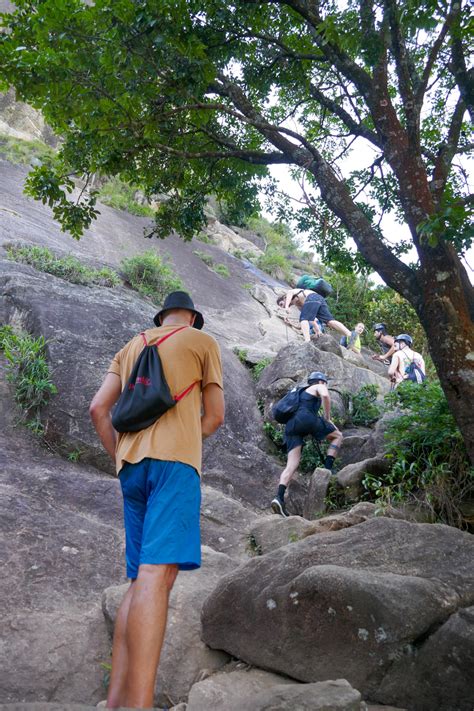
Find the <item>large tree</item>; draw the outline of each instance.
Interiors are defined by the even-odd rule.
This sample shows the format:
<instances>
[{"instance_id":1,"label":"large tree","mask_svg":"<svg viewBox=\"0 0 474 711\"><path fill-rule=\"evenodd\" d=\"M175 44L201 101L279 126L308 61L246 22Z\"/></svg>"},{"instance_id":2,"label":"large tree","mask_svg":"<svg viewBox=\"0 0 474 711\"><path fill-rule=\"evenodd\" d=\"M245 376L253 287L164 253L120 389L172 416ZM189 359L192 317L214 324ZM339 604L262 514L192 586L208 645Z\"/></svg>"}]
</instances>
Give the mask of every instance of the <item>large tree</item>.
<instances>
[{"instance_id":1,"label":"large tree","mask_svg":"<svg viewBox=\"0 0 474 711\"><path fill-rule=\"evenodd\" d=\"M227 5L220 0L99 0L88 6L76 0L20 0L14 13L5 17L0 46L0 73L6 86L15 85L18 97L40 109L63 141L58 166L37 168L27 181L31 194L50 203L63 226L77 236L95 214L93 197L82 196L76 204L67 201L71 174L101 172L141 184L150 193L166 193L170 196L157 217L154 233L161 237L173 228L187 239L203 225L206 194L225 199L229 215L252 209L261 183L268 175L268 165L286 164L302 185L302 204L293 216L313 236L324 259L344 268L369 266L413 305L427 333L431 354L448 400L474 462L474 294L461 259L472 238L467 228L471 203L460 155L470 150L468 123L474 112L474 70L468 68L468 3L461 0L237 0ZM407 226L410 240L390 241L381 215L388 210ZM270 180L265 187L281 213L291 208ZM347 155L359 143L359 170L350 172ZM409 266L399 257L413 246L417 255ZM355 254L346 246L350 235L356 244Z\"/></svg>"}]
</instances>

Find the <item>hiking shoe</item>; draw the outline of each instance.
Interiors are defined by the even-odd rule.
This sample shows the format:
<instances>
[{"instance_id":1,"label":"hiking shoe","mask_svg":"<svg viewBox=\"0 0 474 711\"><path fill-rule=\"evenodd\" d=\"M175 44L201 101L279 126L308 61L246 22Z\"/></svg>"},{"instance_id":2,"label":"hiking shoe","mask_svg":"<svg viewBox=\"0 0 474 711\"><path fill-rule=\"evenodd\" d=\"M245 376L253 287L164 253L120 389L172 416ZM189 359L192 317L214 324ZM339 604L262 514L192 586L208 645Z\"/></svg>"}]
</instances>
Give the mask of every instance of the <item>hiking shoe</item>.
<instances>
[{"instance_id":1,"label":"hiking shoe","mask_svg":"<svg viewBox=\"0 0 474 711\"><path fill-rule=\"evenodd\" d=\"M276 514L278 514L284 517L289 517L289 513L287 511L285 506L284 501L283 501L277 497L276 497L272 500L271 505L272 511Z\"/></svg>"}]
</instances>

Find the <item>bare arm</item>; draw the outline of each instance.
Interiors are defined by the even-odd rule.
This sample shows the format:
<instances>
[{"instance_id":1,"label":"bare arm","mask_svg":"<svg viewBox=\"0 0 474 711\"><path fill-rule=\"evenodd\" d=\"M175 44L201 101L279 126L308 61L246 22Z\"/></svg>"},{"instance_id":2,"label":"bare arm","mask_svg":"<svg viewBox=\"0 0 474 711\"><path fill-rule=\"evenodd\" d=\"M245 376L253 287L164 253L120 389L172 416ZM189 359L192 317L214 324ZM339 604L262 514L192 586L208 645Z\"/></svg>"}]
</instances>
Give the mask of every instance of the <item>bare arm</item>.
<instances>
[{"instance_id":1,"label":"bare arm","mask_svg":"<svg viewBox=\"0 0 474 711\"><path fill-rule=\"evenodd\" d=\"M225 412L224 396L222 388L215 383L209 383L202 391L203 414L201 420L202 438L204 439L211 435L223 424Z\"/></svg>"},{"instance_id":2,"label":"bare arm","mask_svg":"<svg viewBox=\"0 0 474 711\"><path fill-rule=\"evenodd\" d=\"M391 378L392 379L397 371L399 364L400 359L400 355L398 351L393 354L392 360L388 368L388 374Z\"/></svg>"},{"instance_id":3,"label":"bare arm","mask_svg":"<svg viewBox=\"0 0 474 711\"><path fill-rule=\"evenodd\" d=\"M303 290L299 289L292 289L287 292L286 296L285 305L284 309L288 310L291 302L295 295L301 292Z\"/></svg>"},{"instance_id":4,"label":"bare arm","mask_svg":"<svg viewBox=\"0 0 474 711\"><path fill-rule=\"evenodd\" d=\"M89 410L93 424L102 444L115 463L116 432L112 425L111 416L111 410L121 393L121 384L120 377L116 374L108 372L100 388L95 395L90 405Z\"/></svg>"}]
</instances>

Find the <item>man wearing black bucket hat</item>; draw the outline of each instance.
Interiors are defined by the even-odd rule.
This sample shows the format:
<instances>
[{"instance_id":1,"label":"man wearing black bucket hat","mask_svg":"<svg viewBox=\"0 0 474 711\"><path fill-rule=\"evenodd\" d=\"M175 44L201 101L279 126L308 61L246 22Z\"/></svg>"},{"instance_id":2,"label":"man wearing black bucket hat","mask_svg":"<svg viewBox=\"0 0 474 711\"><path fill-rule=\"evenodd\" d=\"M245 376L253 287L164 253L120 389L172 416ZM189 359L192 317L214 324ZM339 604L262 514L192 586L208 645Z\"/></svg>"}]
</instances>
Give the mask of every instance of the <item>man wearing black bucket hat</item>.
<instances>
[{"instance_id":1,"label":"man wearing black bucket hat","mask_svg":"<svg viewBox=\"0 0 474 711\"><path fill-rule=\"evenodd\" d=\"M153 706L155 681L166 625L169 594L179 570L191 570L200 567L200 480L202 439L212 434L223 423L224 413L221 360L218 344L211 336L201 331L205 320L187 293L178 290L167 296L162 308L154 318L155 327L131 339L114 357L105 379L90 406L92 420L103 445L115 462L123 492L127 572L131 584L118 611L114 633L111 676L107 702L109 708L123 707L148 708ZM149 385L148 378L140 377L131 385L131 373L144 348L156 346L167 386L176 403L150 425L116 433L112 424L111 411L123 391Z\"/></svg>"},{"instance_id":2,"label":"man wearing black bucket hat","mask_svg":"<svg viewBox=\"0 0 474 711\"><path fill-rule=\"evenodd\" d=\"M330 420L330 407L331 401L327 385L328 379L326 375L319 371L314 371L308 377L308 385L300 387L296 409L285 425L284 441L287 451L287 464L280 477L277 494L270 504L274 513L289 517L284 500L287 487L297 470L301 457L305 437L310 435L318 441L328 440L329 444L324 464L325 469L331 470L338 451L342 443L343 435ZM320 406L323 405L324 417L319 415Z\"/></svg>"}]
</instances>

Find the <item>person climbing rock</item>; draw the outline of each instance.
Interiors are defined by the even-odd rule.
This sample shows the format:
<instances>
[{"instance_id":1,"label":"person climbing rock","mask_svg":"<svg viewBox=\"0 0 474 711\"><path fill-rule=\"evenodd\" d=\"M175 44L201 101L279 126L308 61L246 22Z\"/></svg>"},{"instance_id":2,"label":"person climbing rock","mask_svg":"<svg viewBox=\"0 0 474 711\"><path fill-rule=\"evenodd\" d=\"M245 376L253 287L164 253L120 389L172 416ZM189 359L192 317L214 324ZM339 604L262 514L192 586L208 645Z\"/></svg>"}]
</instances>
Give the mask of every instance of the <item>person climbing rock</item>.
<instances>
[{"instance_id":1,"label":"person climbing rock","mask_svg":"<svg viewBox=\"0 0 474 711\"><path fill-rule=\"evenodd\" d=\"M350 338L351 332L345 325L335 319L331 313L324 297L312 290L306 289L291 289L286 294L284 305L285 310L288 312L291 305L295 305L300 311L300 324L305 342L309 342L311 337L310 330L310 324L312 324L314 329L314 335L317 339L321 332L321 328L318 325L318 320L322 323Z\"/></svg>"},{"instance_id":2,"label":"person climbing rock","mask_svg":"<svg viewBox=\"0 0 474 711\"><path fill-rule=\"evenodd\" d=\"M360 335L365 331L365 326L362 322L358 322L355 326L349 338L344 335L341 339L340 344L347 348L347 349L359 354L361 353L361 344Z\"/></svg>"},{"instance_id":3,"label":"person climbing rock","mask_svg":"<svg viewBox=\"0 0 474 711\"><path fill-rule=\"evenodd\" d=\"M377 360L383 362L388 365L390 364L391 358L396 349L395 346L395 340L393 336L387 334L387 326L383 323L375 323L373 326L373 331L375 339L376 339L381 350L381 355L376 354L372 356L372 360Z\"/></svg>"},{"instance_id":4,"label":"person climbing rock","mask_svg":"<svg viewBox=\"0 0 474 711\"><path fill-rule=\"evenodd\" d=\"M413 339L409 334L400 334L395 339L395 344L396 350L393 355L388 371L393 386L396 387L405 380L409 380L416 383L422 383L425 379L425 363L422 355L412 349Z\"/></svg>"},{"instance_id":5,"label":"person climbing rock","mask_svg":"<svg viewBox=\"0 0 474 711\"><path fill-rule=\"evenodd\" d=\"M200 479L202 440L212 434L223 422L224 414L221 359L218 344L210 335L201 332L204 321L188 293L177 291L167 295L162 309L153 317L156 326L133 338L113 358L104 381L90 404L91 419L103 445L116 465L123 493L127 573L131 583L118 611L114 633L111 675L106 708L128 707L149 708L154 707L154 686L166 625L169 595L179 570L191 570L201 567L200 534ZM159 419L147 426L135 413L150 392L160 392L166 384L176 400ZM122 403L122 393L134 392L144 387L130 425L135 430L117 433L112 425L111 410L120 397L114 416ZM149 378L136 376L135 365L142 362L146 347L157 344L166 383L156 367ZM145 353L156 359L157 347Z\"/></svg>"},{"instance_id":6,"label":"person climbing rock","mask_svg":"<svg viewBox=\"0 0 474 711\"><path fill-rule=\"evenodd\" d=\"M342 443L343 438L342 434L330 420L330 409L331 401L327 385L328 379L324 373L317 371L310 373L308 379L308 385L300 390L297 408L285 426L284 440L287 450L287 464L280 477L277 494L270 504L274 513L279 514L285 517L289 516L285 504L285 494L289 483L297 470L300 460L305 437L309 435L319 441L326 439L330 442L324 464L325 469L331 470L338 451ZM318 415L322 403L324 413L324 417Z\"/></svg>"}]
</instances>

